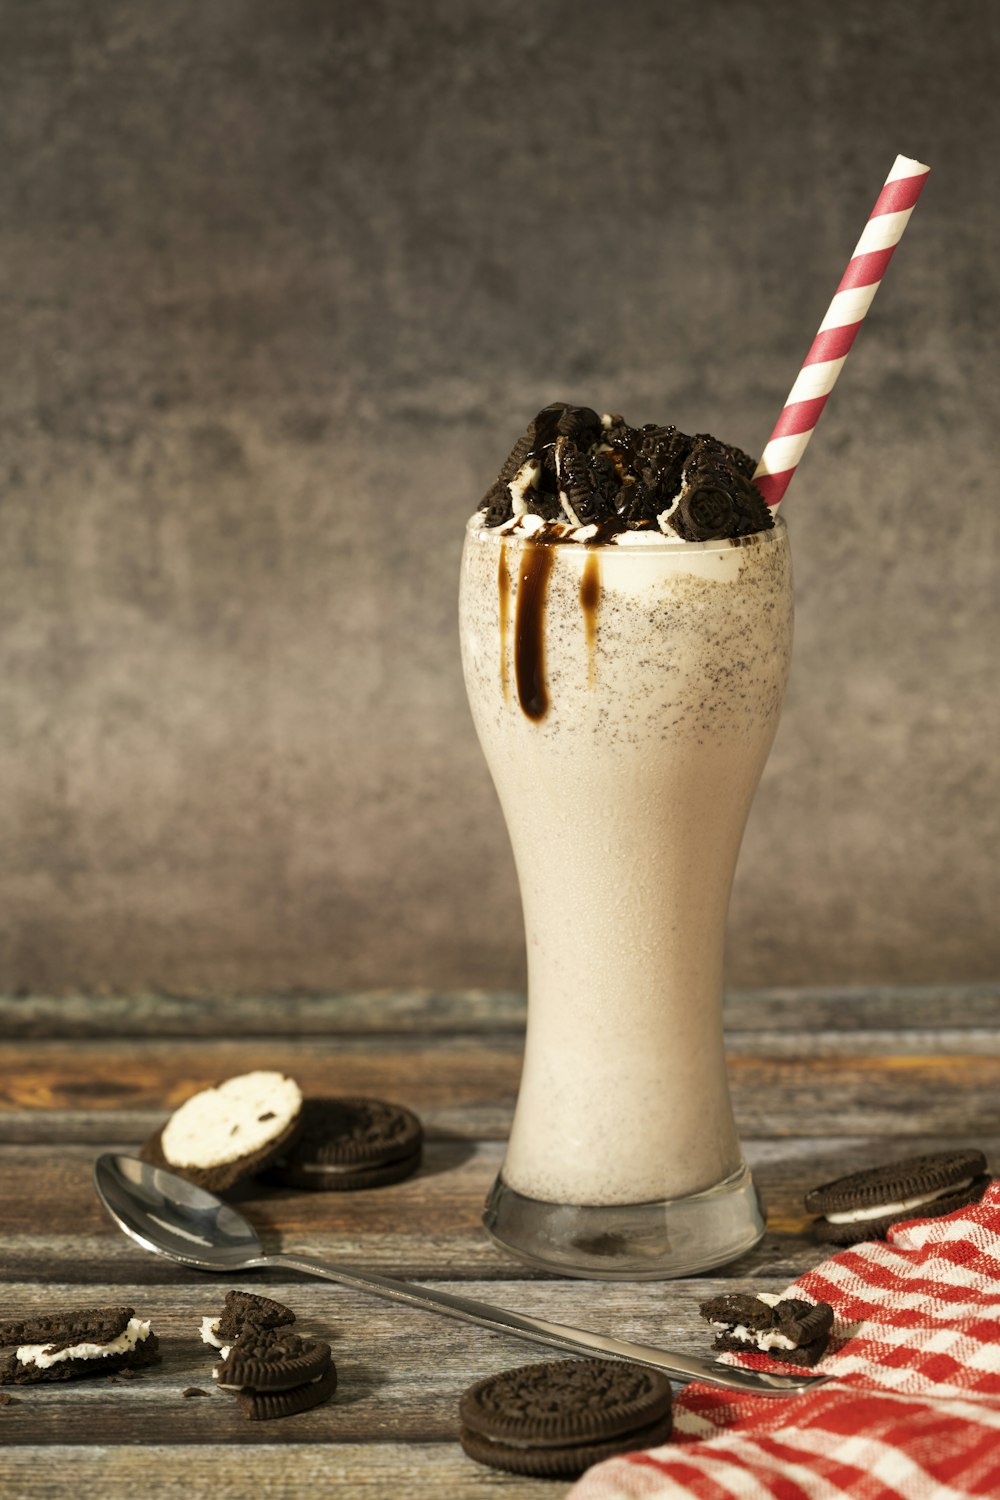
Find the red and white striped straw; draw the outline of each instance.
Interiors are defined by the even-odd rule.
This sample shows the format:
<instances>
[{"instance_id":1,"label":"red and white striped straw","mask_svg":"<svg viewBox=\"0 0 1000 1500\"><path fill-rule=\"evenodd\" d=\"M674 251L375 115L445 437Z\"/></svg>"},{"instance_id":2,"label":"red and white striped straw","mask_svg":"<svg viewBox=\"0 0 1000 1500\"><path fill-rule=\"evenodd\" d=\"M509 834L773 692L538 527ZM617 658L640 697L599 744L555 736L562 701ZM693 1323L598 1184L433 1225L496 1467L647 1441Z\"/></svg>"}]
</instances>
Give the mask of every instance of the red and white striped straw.
<instances>
[{"instance_id":1,"label":"red and white striped straw","mask_svg":"<svg viewBox=\"0 0 1000 1500\"><path fill-rule=\"evenodd\" d=\"M776 510L795 471L866 314L926 180L930 167L903 156L897 156L796 380L752 478L769 506Z\"/></svg>"}]
</instances>

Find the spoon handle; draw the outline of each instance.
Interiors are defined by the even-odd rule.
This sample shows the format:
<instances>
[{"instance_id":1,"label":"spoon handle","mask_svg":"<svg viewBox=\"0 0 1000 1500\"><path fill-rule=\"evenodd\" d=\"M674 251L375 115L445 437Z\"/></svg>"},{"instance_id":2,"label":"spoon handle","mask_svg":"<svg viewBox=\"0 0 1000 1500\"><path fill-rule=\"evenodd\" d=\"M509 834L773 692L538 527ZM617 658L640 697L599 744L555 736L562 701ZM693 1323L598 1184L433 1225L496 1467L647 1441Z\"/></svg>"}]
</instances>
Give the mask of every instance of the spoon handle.
<instances>
[{"instance_id":1,"label":"spoon handle","mask_svg":"<svg viewBox=\"0 0 1000 1500\"><path fill-rule=\"evenodd\" d=\"M677 1381L698 1379L717 1387L774 1397L796 1396L829 1377L773 1375L720 1365L706 1359L663 1350L513 1312L458 1295L354 1269L336 1267L309 1257L283 1253L253 1258L253 1266L287 1268L323 1278L397 1302L483 1326L493 1331L511 1334L570 1353L624 1360L656 1368Z\"/></svg>"}]
</instances>

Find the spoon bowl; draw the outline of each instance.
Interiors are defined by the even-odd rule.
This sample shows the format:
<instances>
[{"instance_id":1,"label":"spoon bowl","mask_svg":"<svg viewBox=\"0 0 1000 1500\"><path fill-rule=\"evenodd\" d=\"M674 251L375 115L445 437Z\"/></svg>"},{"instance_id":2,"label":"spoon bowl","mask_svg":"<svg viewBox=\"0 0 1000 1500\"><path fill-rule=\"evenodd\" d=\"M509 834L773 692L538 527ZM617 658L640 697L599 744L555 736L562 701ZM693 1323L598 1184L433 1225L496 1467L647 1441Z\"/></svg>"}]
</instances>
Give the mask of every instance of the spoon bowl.
<instances>
[{"instance_id":1,"label":"spoon bowl","mask_svg":"<svg viewBox=\"0 0 1000 1500\"><path fill-rule=\"evenodd\" d=\"M124 1232L141 1247L197 1269L221 1273L249 1267L264 1251L255 1229L238 1210L178 1175L128 1156L107 1154L98 1158L93 1172L96 1190L106 1210Z\"/></svg>"},{"instance_id":2,"label":"spoon bowl","mask_svg":"<svg viewBox=\"0 0 1000 1500\"><path fill-rule=\"evenodd\" d=\"M95 1189L106 1211L126 1235L144 1249L196 1269L216 1273L281 1268L316 1276L393 1301L468 1322L573 1354L623 1360L656 1368L678 1382L697 1379L718 1387L774 1397L795 1396L826 1380L827 1376L770 1374L719 1364L703 1358L660 1349L510 1311L458 1295L291 1253L265 1253L259 1237L249 1221L234 1207L172 1172L129 1156L109 1153L99 1157L94 1168Z\"/></svg>"}]
</instances>

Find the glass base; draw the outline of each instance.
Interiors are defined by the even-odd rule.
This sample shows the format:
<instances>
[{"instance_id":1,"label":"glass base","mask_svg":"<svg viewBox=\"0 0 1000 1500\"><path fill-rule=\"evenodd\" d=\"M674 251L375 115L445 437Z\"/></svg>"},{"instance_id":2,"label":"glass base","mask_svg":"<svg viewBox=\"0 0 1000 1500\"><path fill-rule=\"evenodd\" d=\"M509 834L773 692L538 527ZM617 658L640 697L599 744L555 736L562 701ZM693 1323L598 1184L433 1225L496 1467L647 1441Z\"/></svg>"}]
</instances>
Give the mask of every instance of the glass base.
<instances>
[{"instance_id":1,"label":"glass base","mask_svg":"<svg viewBox=\"0 0 1000 1500\"><path fill-rule=\"evenodd\" d=\"M745 1163L734 1174L708 1189L684 1198L632 1205L578 1206L537 1201L515 1191L498 1176L487 1199L483 1215L484 1227L497 1245L529 1265L567 1276L611 1280L645 1280L668 1279L722 1266L757 1245L765 1230L765 1209Z\"/></svg>"}]
</instances>

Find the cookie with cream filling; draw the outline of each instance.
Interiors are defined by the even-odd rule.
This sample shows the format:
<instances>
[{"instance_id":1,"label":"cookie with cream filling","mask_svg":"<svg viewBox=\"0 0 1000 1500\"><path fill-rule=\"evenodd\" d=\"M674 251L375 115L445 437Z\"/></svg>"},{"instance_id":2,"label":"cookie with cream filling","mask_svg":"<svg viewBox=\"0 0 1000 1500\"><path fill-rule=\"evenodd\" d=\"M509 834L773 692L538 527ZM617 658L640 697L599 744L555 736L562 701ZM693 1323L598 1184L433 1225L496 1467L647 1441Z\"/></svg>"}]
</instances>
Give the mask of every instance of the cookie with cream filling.
<instances>
[{"instance_id":1,"label":"cookie with cream filling","mask_svg":"<svg viewBox=\"0 0 1000 1500\"><path fill-rule=\"evenodd\" d=\"M141 1368L159 1361L158 1340L148 1320L137 1318L132 1307L113 1306L52 1312L0 1323L0 1384L29 1384L107 1374Z\"/></svg>"},{"instance_id":2,"label":"cookie with cream filling","mask_svg":"<svg viewBox=\"0 0 1000 1500\"><path fill-rule=\"evenodd\" d=\"M302 1095L296 1081L278 1072L257 1071L230 1078L186 1100L140 1151L141 1159L154 1165L165 1167L208 1191L221 1192L266 1168L294 1142L301 1125Z\"/></svg>"},{"instance_id":3,"label":"cookie with cream filling","mask_svg":"<svg viewBox=\"0 0 1000 1500\"><path fill-rule=\"evenodd\" d=\"M833 1308L825 1302L811 1303L799 1298L786 1298L770 1293L731 1293L710 1298L700 1305L700 1314L717 1330L713 1348L722 1352L763 1353L772 1358L799 1365L815 1365L825 1352L833 1323Z\"/></svg>"},{"instance_id":4,"label":"cookie with cream filling","mask_svg":"<svg viewBox=\"0 0 1000 1500\"><path fill-rule=\"evenodd\" d=\"M851 1174L814 1188L805 1197L805 1209L819 1216L813 1223L813 1232L820 1241L843 1245L884 1237L888 1228L907 1219L942 1216L968 1204L978 1202L989 1180L986 1157L976 1148L962 1148L911 1157Z\"/></svg>"}]
</instances>

